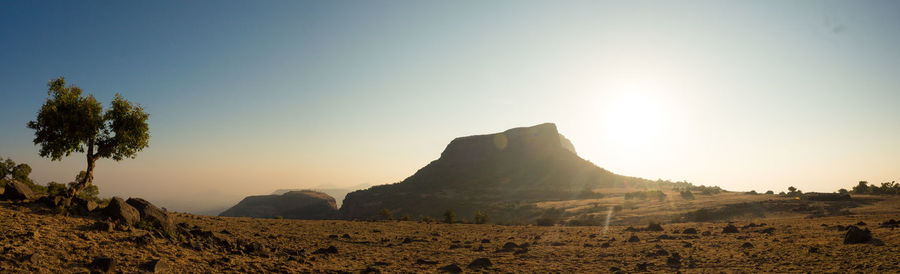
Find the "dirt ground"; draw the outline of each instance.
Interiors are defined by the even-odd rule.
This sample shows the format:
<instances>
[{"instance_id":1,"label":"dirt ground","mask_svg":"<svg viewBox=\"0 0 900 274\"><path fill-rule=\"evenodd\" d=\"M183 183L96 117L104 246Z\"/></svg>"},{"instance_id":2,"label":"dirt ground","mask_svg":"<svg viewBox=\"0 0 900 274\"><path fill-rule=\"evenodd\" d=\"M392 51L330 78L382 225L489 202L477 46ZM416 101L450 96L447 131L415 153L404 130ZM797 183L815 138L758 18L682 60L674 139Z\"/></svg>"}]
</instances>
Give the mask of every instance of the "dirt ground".
<instances>
[{"instance_id":1,"label":"dirt ground","mask_svg":"<svg viewBox=\"0 0 900 274\"><path fill-rule=\"evenodd\" d=\"M900 220L900 202L889 199L850 210L850 215L810 218L804 215L735 219L732 224L739 230L735 233L723 233L728 221L701 223L662 223L662 231L645 231L646 226L554 226L546 227L424 223L413 221L315 221L214 217L176 213L176 223L191 235L175 239L141 229L117 226L110 231L98 227L99 217L63 216L39 205L0 202L0 249L0 273L40 272L51 273L88 272L98 268L91 263L98 257L110 257L116 262L111 272L135 273L150 270L149 262L160 260L155 270L166 273L208 272L438 272L442 271L536 273L550 272L579 273L636 272L700 272L750 273L767 272L859 273L900 272L900 229L879 225L891 219ZM845 232L838 227L851 225L871 230L874 241L861 244L843 244ZM696 234L681 233L687 229L696 229Z\"/></svg>"}]
</instances>

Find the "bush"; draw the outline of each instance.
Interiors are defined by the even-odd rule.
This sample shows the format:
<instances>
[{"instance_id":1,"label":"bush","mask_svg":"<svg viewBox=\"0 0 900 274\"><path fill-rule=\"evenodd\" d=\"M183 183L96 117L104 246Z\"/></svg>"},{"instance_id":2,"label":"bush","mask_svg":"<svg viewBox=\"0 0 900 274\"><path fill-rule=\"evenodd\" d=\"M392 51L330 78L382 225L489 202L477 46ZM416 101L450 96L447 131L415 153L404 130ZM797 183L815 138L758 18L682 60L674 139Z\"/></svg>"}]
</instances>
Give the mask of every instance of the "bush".
<instances>
[{"instance_id":1,"label":"bush","mask_svg":"<svg viewBox=\"0 0 900 274\"><path fill-rule=\"evenodd\" d=\"M768 195L772 195L775 193L771 190L769 190L764 193Z\"/></svg>"},{"instance_id":2,"label":"bush","mask_svg":"<svg viewBox=\"0 0 900 274\"><path fill-rule=\"evenodd\" d=\"M686 200L694 200L695 198L695 197L691 191L681 191L680 194L681 197Z\"/></svg>"},{"instance_id":3,"label":"bush","mask_svg":"<svg viewBox=\"0 0 900 274\"><path fill-rule=\"evenodd\" d=\"M667 195L661 191L657 190L652 191L641 191L637 192L625 193L624 198L627 200L635 199L646 200L649 198L654 198L660 200L665 200Z\"/></svg>"},{"instance_id":4,"label":"bush","mask_svg":"<svg viewBox=\"0 0 900 274\"><path fill-rule=\"evenodd\" d=\"M431 217L423 215L421 215L420 214L419 219L421 222L430 223L434 222L434 219Z\"/></svg>"},{"instance_id":5,"label":"bush","mask_svg":"<svg viewBox=\"0 0 900 274\"><path fill-rule=\"evenodd\" d=\"M487 222L488 216L487 214L481 211L477 211L476 213L475 211L474 222L476 224L483 224Z\"/></svg>"},{"instance_id":6,"label":"bush","mask_svg":"<svg viewBox=\"0 0 900 274\"><path fill-rule=\"evenodd\" d=\"M447 209L443 214L445 224L446 223L451 224L455 222L456 215L455 212L450 209Z\"/></svg>"},{"instance_id":7,"label":"bush","mask_svg":"<svg viewBox=\"0 0 900 274\"><path fill-rule=\"evenodd\" d=\"M393 215L391 211L387 209L381 209L377 214L381 220L391 220L393 219Z\"/></svg>"},{"instance_id":8,"label":"bush","mask_svg":"<svg viewBox=\"0 0 900 274\"><path fill-rule=\"evenodd\" d=\"M752 190L746 193L749 195L755 195L759 194L754 190Z\"/></svg>"},{"instance_id":9,"label":"bush","mask_svg":"<svg viewBox=\"0 0 900 274\"><path fill-rule=\"evenodd\" d=\"M837 192L840 194L848 194L848 190L842 188Z\"/></svg>"}]
</instances>

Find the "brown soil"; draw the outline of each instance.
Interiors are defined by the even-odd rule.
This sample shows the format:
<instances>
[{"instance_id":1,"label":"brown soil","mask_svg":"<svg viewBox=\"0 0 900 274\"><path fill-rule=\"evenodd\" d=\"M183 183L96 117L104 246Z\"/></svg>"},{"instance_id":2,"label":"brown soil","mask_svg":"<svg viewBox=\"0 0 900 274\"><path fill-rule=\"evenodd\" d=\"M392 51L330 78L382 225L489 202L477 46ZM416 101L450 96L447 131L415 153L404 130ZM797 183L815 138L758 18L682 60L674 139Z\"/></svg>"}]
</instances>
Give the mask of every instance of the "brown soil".
<instances>
[{"instance_id":1,"label":"brown soil","mask_svg":"<svg viewBox=\"0 0 900 274\"><path fill-rule=\"evenodd\" d=\"M169 264L167 272L360 272L367 269L385 272L435 272L452 264L466 272L479 271L524 273L543 272L569 272L590 273L650 271L655 272L842 272L882 273L900 271L900 230L877 225L900 215L899 201L885 200L856 210L850 215L809 218L801 215L734 220L739 233L721 233L727 222L662 224L663 231L645 231L625 232L626 226L561 227L509 226L461 224L432 224L409 221L370 222L348 221L315 221L210 217L176 213L176 223L200 236L171 240L161 235L136 228L119 228L109 232L94 228L100 218L64 216L38 205L0 202L0 249L0 272L90 272L90 264L96 257L110 257L116 260L115 272L132 273L142 271L142 265L158 258ZM854 225L861 221L867 223L875 241L862 244L843 244L845 232L835 227ZM692 227L698 234L676 233ZM640 242L625 242L632 235L638 236ZM490 266L472 269L487 264L479 258L486 258Z\"/></svg>"}]
</instances>

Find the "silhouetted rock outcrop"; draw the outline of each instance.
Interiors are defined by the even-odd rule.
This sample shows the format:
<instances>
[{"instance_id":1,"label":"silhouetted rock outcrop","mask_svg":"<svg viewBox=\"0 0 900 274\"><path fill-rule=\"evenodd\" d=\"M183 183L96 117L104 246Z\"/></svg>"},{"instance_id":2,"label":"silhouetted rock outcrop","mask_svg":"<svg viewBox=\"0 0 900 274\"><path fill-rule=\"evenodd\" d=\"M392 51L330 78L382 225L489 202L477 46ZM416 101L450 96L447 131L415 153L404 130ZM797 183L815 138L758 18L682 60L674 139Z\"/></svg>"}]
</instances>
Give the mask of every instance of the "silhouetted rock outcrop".
<instances>
[{"instance_id":1,"label":"silhouetted rock outcrop","mask_svg":"<svg viewBox=\"0 0 900 274\"><path fill-rule=\"evenodd\" d=\"M24 183L14 180L7 183L3 194L6 199L17 200L31 200L36 198L39 196L35 193L34 193L30 187Z\"/></svg>"},{"instance_id":2,"label":"silhouetted rock outcrop","mask_svg":"<svg viewBox=\"0 0 900 274\"><path fill-rule=\"evenodd\" d=\"M219 216L232 217L246 217L269 218L281 217L291 219L307 219L311 220L320 219L336 219L340 218L340 214L336 207L334 198L324 193L313 191L292 191L279 195L270 195L250 196L245 198L235 206L221 213Z\"/></svg>"},{"instance_id":3,"label":"silhouetted rock outcrop","mask_svg":"<svg viewBox=\"0 0 900 274\"><path fill-rule=\"evenodd\" d=\"M447 209L452 209L459 216L472 216L475 211L487 211L494 221L510 219L502 205L522 201L558 200L575 199L595 188L646 183L644 179L616 175L577 156L571 142L558 133L556 124L547 123L529 127L515 128L499 133L455 138L445 149L437 160L433 161L402 182L377 186L347 194L340 212L347 218L374 218L379 210L387 209L396 215L422 215L438 217Z\"/></svg>"},{"instance_id":4,"label":"silhouetted rock outcrop","mask_svg":"<svg viewBox=\"0 0 900 274\"><path fill-rule=\"evenodd\" d=\"M140 217L142 221L148 222L157 228L167 231L174 231L175 227L173 218L166 212L160 209L146 200L139 198L129 198L126 202L133 207L140 213Z\"/></svg>"},{"instance_id":5,"label":"silhouetted rock outcrop","mask_svg":"<svg viewBox=\"0 0 900 274\"><path fill-rule=\"evenodd\" d=\"M127 203L122 199L118 197L113 197L110 201L106 208L104 213L109 217L116 221L120 221L128 225L133 225L140 221L140 214L137 209Z\"/></svg>"}]
</instances>

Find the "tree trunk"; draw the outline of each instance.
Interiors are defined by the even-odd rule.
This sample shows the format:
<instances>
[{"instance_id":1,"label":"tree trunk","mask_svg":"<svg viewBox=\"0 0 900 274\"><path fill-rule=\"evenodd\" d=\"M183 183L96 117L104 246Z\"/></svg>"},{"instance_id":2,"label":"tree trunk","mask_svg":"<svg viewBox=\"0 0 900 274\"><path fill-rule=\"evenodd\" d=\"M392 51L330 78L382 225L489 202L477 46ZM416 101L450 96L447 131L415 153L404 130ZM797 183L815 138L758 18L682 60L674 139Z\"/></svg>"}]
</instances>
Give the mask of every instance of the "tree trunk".
<instances>
[{"instance_id":1,"label":"tree trunk","mask_svg":"<svg viewBox=\"0 0 900 274\"><path fill-rule=\"evenodd\" d=\"M68 194L65 200L65 203L67 206L71 204L71 200L75 197L85 188L91 184L93 177L93 171L96 161L99 157L95 155L94 151L93 138L89 143L86 157L87 163L87 168L85 172L85 176L78 181L72 186L70 188L67 194Z\"/></svg>"}]
</instances>

